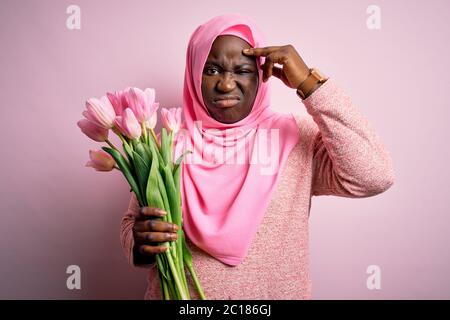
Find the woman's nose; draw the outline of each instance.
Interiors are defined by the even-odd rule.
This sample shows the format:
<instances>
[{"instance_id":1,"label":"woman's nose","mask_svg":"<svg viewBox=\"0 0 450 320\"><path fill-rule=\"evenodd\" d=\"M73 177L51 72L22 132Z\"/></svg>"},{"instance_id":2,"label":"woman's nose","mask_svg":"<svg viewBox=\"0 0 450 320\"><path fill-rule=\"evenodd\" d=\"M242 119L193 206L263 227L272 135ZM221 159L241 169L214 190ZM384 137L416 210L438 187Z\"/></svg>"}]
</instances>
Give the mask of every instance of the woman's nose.
<instances>
[{"instance_id":1,"label":"woman's nose","mask_svg":"<svg viewBox=\"0 0 450 320\"><path fill-rule=\"evenodd\" d=\"M230 72L224 72L223 75L219 81L217 85L217 89L221 91L227 92L231 91L235 88L236 84L233 74Z\"/></svg>"}]
</instances>

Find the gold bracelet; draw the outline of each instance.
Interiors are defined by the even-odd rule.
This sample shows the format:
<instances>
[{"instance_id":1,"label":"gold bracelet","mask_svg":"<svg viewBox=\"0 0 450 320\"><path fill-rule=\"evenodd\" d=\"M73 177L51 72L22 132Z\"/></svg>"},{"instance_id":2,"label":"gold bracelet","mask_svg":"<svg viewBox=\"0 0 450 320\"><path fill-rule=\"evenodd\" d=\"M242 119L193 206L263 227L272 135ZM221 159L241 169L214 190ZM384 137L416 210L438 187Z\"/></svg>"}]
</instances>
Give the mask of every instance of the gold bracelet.
<instances>
[{"instance_id":1,"label":"gold bracelet","mask_svg":"<svg viewBox=\"0 0 450 320\"><path fill-rule=\"evenodd\" d=\"M325 82L328 78L325 77L319 70L314 68L310 68L310 72L308 76L297 88L296 92L299 97L304 100L308 95L316 86L317 84L321 84Z\"/></svg>"}]
</instances>

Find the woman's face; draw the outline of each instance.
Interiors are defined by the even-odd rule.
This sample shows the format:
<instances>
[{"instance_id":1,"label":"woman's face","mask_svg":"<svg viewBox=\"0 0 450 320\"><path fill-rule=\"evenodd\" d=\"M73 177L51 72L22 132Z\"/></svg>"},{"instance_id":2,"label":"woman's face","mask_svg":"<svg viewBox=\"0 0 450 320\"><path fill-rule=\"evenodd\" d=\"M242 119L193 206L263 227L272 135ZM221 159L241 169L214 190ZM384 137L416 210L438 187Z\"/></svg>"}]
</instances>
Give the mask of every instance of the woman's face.
<instances>
[{"instance_id":1,"label":"woman's face","mask_svg":"<svg viewBox=\"0 0 450 320\"><path fill-rule=\"evenodd\" d=\"M238 37L230 35L217 36L205 63L202 75L202 93L204 102L211 116L216 120L223 123L234 123L243 119L251 112L258 88L258 71L255 57L249 57L242 54L242 50L246 48L251 48L250 44ZM217 99L230 97L234 100L219 100Z\"/></svg>"}]
</instances>

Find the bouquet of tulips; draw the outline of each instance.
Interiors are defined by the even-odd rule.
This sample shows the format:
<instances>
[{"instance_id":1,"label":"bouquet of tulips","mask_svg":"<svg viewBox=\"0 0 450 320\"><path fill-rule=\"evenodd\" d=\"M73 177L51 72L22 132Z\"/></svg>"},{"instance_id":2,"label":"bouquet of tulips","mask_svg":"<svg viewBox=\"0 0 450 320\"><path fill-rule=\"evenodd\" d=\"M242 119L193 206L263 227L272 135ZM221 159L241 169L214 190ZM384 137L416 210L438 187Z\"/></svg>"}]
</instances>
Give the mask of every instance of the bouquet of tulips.
<instances>
[{"instance_id":1,"label":"bouquet of tulips","mask_svg":"<svg viewBox=\"0 0 450 320\"><path fill-rule=\"evenodd\" d=\"M182 224L180 180L181 161L186 154L185 152L173 163L173 139L181 127L181 108L161 109L163 127L158 137L155 133L159 103L155 103L155 90L149 87L143 91L138 88L128 88L122 91L109 92L99 99L91 98L86 101L86 109L82 114L86 119L81 120L77 123L83 133L95 141L108 143L109 147L103 145L102 150L95 151L90 150L90 160L86 165L94 168L98 171L110 171L114 169L121 171L135 194L141 207L148 206L164 209L167 213L162 219L167 222L174 223L179 226L178 237L176 241L162 243L169 249L164 252L156 255L163 299L190 299L189 290L184 267L188 269L200 298L205 299L204 294L192 265L192 257L186 245ZM122 143L122 153L108 138L109 129L113 131L120 139Z\"/></svg>"}]
</instances>

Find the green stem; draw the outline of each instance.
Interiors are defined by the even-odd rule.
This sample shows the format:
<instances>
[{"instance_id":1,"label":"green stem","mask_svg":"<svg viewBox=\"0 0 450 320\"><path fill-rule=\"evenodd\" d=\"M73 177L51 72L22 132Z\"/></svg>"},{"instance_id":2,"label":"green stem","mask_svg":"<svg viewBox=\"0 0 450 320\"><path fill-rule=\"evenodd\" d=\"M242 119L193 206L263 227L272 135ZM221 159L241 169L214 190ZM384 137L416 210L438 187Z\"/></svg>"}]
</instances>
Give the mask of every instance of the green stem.
<instances>
[{"instance_id":1,"label":"green stem","mask_svg":"<svg viewBox=\"0 0 450 320\"><path fill-rule=\"evenodd\" d=\"M135 151L136 149L137 144L139 143L139 139L137 138L130 140L130 144L128 145L130 145L132 150Z\"/></svg>"},{"instance_id":2,"label":"green stem","mask_svg":"<svg viewBox=\"0 0 450 320\"><path fill-rule=\"evenodd\" d=\"M120 152L110 141L107 137L105 141L112 149L113 149L119 152Z\"/></svg>"},{"instance_id":3,"label":"green stem","mask_svg":"<svg viewBox=\"0 0 450 320\"><path fill-rule=\"evenodd\" d=\"M171 300L171 298L168 286L167 281L163 276L162 278L162 284L164 300Z\"/></svg>"},{"instance_id":4,"label":"green stem","mask_svg":"<svg viewBox=\"0 0 450 320\"><path fill-rule=\"evenodd\" d=\"M183 300L188 300L188 298L180 279L178 273L178 269L175 264L172 258L172 254L169 252L167 252L171 250L166 250L165 253L166 256L171 270L172 276L173 276L177 292L180 294L180 298Z\"/></svg>"},{"instance_id":5,"label":"green stem","mask_svg":"<svg viewBox=\"0 0 450 320\"><path fill-rule=\"evenodd\" d=\"M180 270L182 281L184 286L189 299L189 300L191 299L190 294L189 286L188 285L186 275L184 268L183 258L179 259L183 262L180 263L181 272Z\"/></svg>"},{"instance_id":6,"label":"green stem","mask_svg":"<svg viewBox=\"0 0 450 320\"><path fill-rule=\"evenodd\" d=\"M143 142L147 144L148 144L148 142L147 131L145 122L146 121L142 122L141 126L142 130Z\"/></svg>"},{"instance_id":7,"label":"green stem","mask_svg":"<svg viewBox=\"0 0 450 320\"><path fill-rule=\"evenodd\" d=\"M150 130L154 140L159 149L160 149L160 145L159 145L157 137L153 129L151 128Z\"/></svg>"},{"instance_id":8,"label":"green stem","mask_svg":"<svg viewBox=\"0 0 450 320\"><path fill-rule=\"evenodd\" d=\"M173 280L173 276L170 274L169 273L170 280L167 281L168 283L171 294L174 300L181 300L181 297L179 292L175 289Z\"/></svg>"},{"instance_id":9,"label":"green stem","mask_svg":"<svg viewBox=\"0 0 450 320\"><path fill-rule=\"evenodd\" d=\"M174 133L172 130L169 135L169 157L170 161L169 161L171 169L172 172L173 170L173 154L174 152L173 147Z\"/></svg>"},{"instance_id":10,"label":"green stem","mask_svg":"<svg viewBox=\"0 0 450 320\"><path fill-rule=\"evenodd\" d=\"M105 141L112 149L113 149L120 153L121 156L122 154L122 158L123 156L122 152L113 145L107 137ZM117 131L117 132L119 136L120 137L121 137L120 132ZM116 132L115 130L114 132Z\"/></svg>"},{"instance_id":11,"label":"green stem","mask_svg":"<svg viewBox=\"0 0 450 320\"><path fill-rule=\"evenodd\" d=\"M170 251L175 264L178 271L178 275L179 275L185 292L187 296L187 299L191 300L190 299L189 289L187 285L187 281L185 275L183 261L183 257L182 253L179 249L179 246L182 244L178 242L181 240L177 239L179 240L173 242L169 242L170 246L171 246L169 250L167 251Z\"/></svg>"},{"instance_id":12,"label":"green stem","mask_svg":"<svg viewBox=\"0 0 450 320\"><path fill-rule=\"evenodd\" d=\"M119 130L119 129L115 127L112 129L115 134L120 138L123 143L124 139L124 138L122 134Z\"/></svg>"},{"instance_id":13,"label":"green stem","mask_svg":"<svg viewBox=\"0 0 450 320\"><path fill-rule=\"evenodd\" d=\"M178 231L179 238L175 242L176 245L175 248L178 258L178 267L180 271L181 278L187 294L190 300L190 294L189 287L187 282L186 275L184 267L183 253L182 242L182 238L181 231Z\"/></svg>"},{"instance_id":14,"label":"green stem","mask_svg":"<svg viewBox=\"0 0 450 320\"><path fill-rule=\"evenodd\" d=\"M162 270L163 266L162 257L158 254L157 253L156 257L158 269L159 277L160 277L161 287L162 293L164 300L171 300L169 289L165 278L162 274L160 270Z\"/></svg>"},{"instance_id":15,"label":"green stem","mask_svg":"<svg viewBox=\"0 0 450 320\"><path fill-rule=\"evenodd\" d=\"M114 130L114 131L118 136L122 142L124 144L130 147L130 145L127 141L125 137L121 134L119 130Z\"/></svg>"},{"instance_id":16,"label":"green stem","mask_svg":"<svg viewBox=\"0 0 450 320\"><path fill-rule=\"evenodd\" d=\"M192 265L191 264L187 264L187 267L190 273L196 289L198 293L201 300L206 300L206 298L202 288L195 272Z\"/></svg>"}]
</instances>

